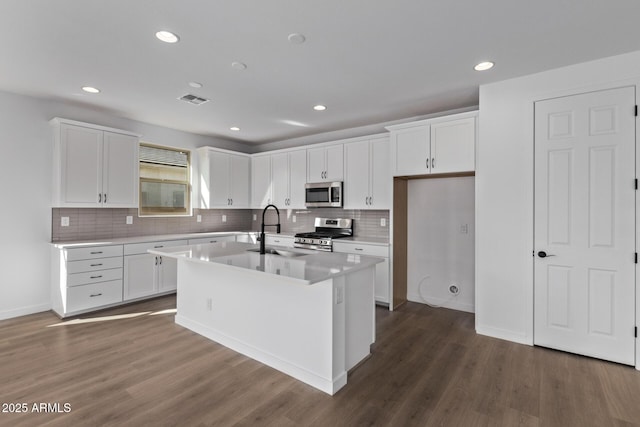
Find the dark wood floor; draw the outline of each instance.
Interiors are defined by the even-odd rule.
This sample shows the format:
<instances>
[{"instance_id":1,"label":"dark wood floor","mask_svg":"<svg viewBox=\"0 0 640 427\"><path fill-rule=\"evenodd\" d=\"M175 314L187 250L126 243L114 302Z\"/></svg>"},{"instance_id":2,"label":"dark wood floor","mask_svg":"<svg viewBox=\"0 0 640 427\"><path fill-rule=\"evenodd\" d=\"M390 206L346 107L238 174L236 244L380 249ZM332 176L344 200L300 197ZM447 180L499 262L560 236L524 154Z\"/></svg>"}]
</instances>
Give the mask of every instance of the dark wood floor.
<instances>
[{"instance_id":1,"label":"dark wood floor","mask_svg":"<svg viewBox=\"0 0 640 427\"><path fill-rule=\"evenodd\" d=\"M474 315L410 303L392 313L377 309L377 341L368 360L350 373L346 387L331 397L266 366L238 354L174 324L172 314L157 313L176 306L173 295L88 316L100 321L54 326L62 321L48 312L0 322L0 405L28 403L28 413L0 413L0 426L219 426L234 425L257 426L443 426L640 426L640 373L633 368L550 350L525 346L474 334ZM33 403L59 403L61 412L69 403L71 412L33 413ZM128 318L108 317L136 313L148 313Z\"/></svg>"}]
</instances>

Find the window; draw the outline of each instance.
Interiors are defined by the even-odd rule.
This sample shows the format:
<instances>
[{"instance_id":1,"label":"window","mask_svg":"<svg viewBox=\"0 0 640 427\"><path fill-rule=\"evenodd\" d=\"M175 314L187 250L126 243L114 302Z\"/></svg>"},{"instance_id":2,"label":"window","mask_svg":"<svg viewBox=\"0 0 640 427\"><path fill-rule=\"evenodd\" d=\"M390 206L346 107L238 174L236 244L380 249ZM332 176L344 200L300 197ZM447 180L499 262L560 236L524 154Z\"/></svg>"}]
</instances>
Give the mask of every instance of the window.
<instances>
[{"instance_id":1,"label":"window","mask_svg":"<svg viewBox=\"0 0 640 427\"><path fill-rule=\"evenodd\" d=\"M139 216L181 216L190 214L190 153L183 150L157 146L141 142L139 151L140 181Z\"/></svg>"}]
</instances>

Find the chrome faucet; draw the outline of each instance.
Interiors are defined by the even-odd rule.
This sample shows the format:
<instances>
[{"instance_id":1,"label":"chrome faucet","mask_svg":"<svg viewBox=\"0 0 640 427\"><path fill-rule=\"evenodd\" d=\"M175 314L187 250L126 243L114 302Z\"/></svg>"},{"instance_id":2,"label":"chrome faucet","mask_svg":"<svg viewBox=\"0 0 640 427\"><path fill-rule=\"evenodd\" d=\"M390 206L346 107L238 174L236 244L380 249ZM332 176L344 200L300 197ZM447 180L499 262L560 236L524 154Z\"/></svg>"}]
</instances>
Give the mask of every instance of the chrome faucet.
<instances>
[{"instance_id":1,"label":"chrome faucet","mask_svg":"<svg viewBox=\"0 0 640 427\"><path fill-rule=\"evenodd\" d=\"M265 254L265 226L276 226L277 233L280 233L281 229L279 209L273 204L268 204L264 209L262 215L262 220L260 238L260 254ZM276 211L278 219L277 224L265 224L265 212L272 206Z\"/></svg>"}]
</instances>

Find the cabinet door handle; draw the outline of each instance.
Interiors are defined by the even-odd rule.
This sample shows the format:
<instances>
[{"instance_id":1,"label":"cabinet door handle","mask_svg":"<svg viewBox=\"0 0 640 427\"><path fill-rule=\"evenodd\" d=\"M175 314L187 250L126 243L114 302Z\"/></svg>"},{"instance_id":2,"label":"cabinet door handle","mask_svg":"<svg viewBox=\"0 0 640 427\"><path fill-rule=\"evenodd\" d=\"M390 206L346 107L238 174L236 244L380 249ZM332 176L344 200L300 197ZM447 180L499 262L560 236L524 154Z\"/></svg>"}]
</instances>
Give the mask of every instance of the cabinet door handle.
<instances>
[{"instance_id":1,"label":"cabinet door handle","mask_svg":"<svg viewBox=\"0 0 640 427\"><path fill-rule=\"evenodd\" d=\"M426 161L426 168L429 169L429 158L427 158Z\"/></svg>"},{"instance_id":2,"label":"cabinet door handle","mask_svg":"<svg viewBox=\"0 0 640 427\"><path fill-rule=\"evenodd\" d=\"M102 266L103 264L101 263L97 263L99 264L90 264L90 267Z\"/></svg>"},{"instance_id":3,"label":"cabinet door handle","mask_svg":"<svg viewBox=\"0 0 640 427\"><path fill-rule=\"evenodd\" d=\"M158 258L156 255L155 260L155 264L157 267L158 263Z\"/></svg>"},{"instance_id":4,"label":"cabinet door handle","mask_svg":"<svg viewBox=\"0 0 640 427\"><path fill-rule=\"evenodd\" d=\"M98 203L102 203L102 193L99 193L99 198Z\"/></svg>"},{"instance_id":5,"label":"cabinet door handle","mask_svg":"<svg viewBox=\"0 0 640 427\"><path fill-rule=\"evenodd\" d=\"M95 294L91 294L90 297L95 297L102 296L102 293L99 293Z\"/></svg>"},{"instance_id":6,"label":"cabinet door handle","mask_svg":"<svg viewBox=\"0 0 640 427\"><path fill-rule=\"evenodd\" d=\"M233 205L233 200L231 197L230 202L231 200L231 205Z\"/></svg>"},{"instance_id":7,"label":"cabinet door handle","mask_svg":"<svg viewBox=\"0 0 640 427\"><path fill-rule=\"evenodd\" d=\"M93 251L89 253L93 255L97 254L101 254L104 252L102 251Z\"/></svg>"},{"instance_id":8,"label":"cabinet door handle","mask_svg":"<svg viewBox=\"0 0 640 427\"><path fill-rule=\"evenodd\" d=\"M431 168L433 169L435 166L435 158L431 158Z\"/></svg>"},{"instance_id":9,"label":"cabinet door handle","mask_svg":"<svg viewBox=\"0 0 640 427\"><path fill-rule=\"evenodd\" d=\"M159 264L162 265L163 259L161 255L159 258Z\"/></svg>"},{"instance_id":10,"label":"cabinet door handle","mask_svg":"<svg viewBox=\"0 0 640 427\"><path fill-rule=\"evenodd\" d=\"M370 196L369 199L369 205L372 205L372 196Z\"/></svg>"},{"instance_id":11,"label":"cabinet door handle","mask_svg":"<svg viewBox=\"0 0 640 427\"><path fill-rule=\"evenodd\" d=\"M107 193L104 193L104 203L107 203Z\"/></svg>"},{"instance_id":12,"label":"cabinet door handle","mask_svg":"<svg viewBox=\"0 0 640 427\"><path fill-rule=\"evenodd\" d=\"M98 275L96 276L90 276L90 279L95 279L104 277L102 275Z\"/></svg>"}]
</instances>

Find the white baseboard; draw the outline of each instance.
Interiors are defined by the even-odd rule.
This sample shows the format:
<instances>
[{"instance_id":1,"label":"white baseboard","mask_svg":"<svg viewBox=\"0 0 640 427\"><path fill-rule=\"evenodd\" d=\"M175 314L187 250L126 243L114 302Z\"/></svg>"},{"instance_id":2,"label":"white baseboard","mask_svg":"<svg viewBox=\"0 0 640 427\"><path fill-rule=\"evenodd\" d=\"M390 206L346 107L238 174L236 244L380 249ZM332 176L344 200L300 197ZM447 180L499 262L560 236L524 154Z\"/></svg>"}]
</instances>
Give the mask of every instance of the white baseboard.
<instances>
[{"instance_id":1,"label":"white baseboard","mask_svg":"<svg viewBox=\"0 0 640 427\"><path fill-rule=\"evenodd\" d=\"M518 343L526 345L533 346L533 342L532 338L527 336L526 334L497 328L488 327L476 324L476 333L487 336L504 340Z\"/></svg>"},{"instance_id":2,"label":"white baseboard","mask_svg":"<svg viewBox=\"0 0 640 427\"><path fill-rule=\"evenodd\" d=\"M4 320L17 317L38 313L51 310L51 303L45 303L47 304L42 304L24 307L19 308L10 310L0 311L0 320Z\"/></svg>"},{"instance_id":3,"label":"white baseboard","mask_svg":"<svg viewBox=\"0 0 640 427\"><path fill-rule=\"evenodd\" d=\"M272 354L263 351L238 340L221 333L218 331L200 323L177 314L175 318L176 323L226 347L280 371L294 378L312 386L328 394L333 395L347 383L347 371L341 373L331 380L322 377L316 374L298 366L290 363Z\"/></svg>"},{"instance_id":4,"label":"white baseboard","mask_svg":"<svg viewBox=\"0 0 640 427\"><path fill-rule=\"evenodd\" d=\"M471 313L475 313L475 308L473 304L465 303L461 303L454 298L449 299L445 299L433 297L429 297L429 304L440 306L444 308L452 309ZM407 300L413 302L424 304L427 304L422 297L422 296L416 293L407 293Z\"/></svg>"}]
</instances>

